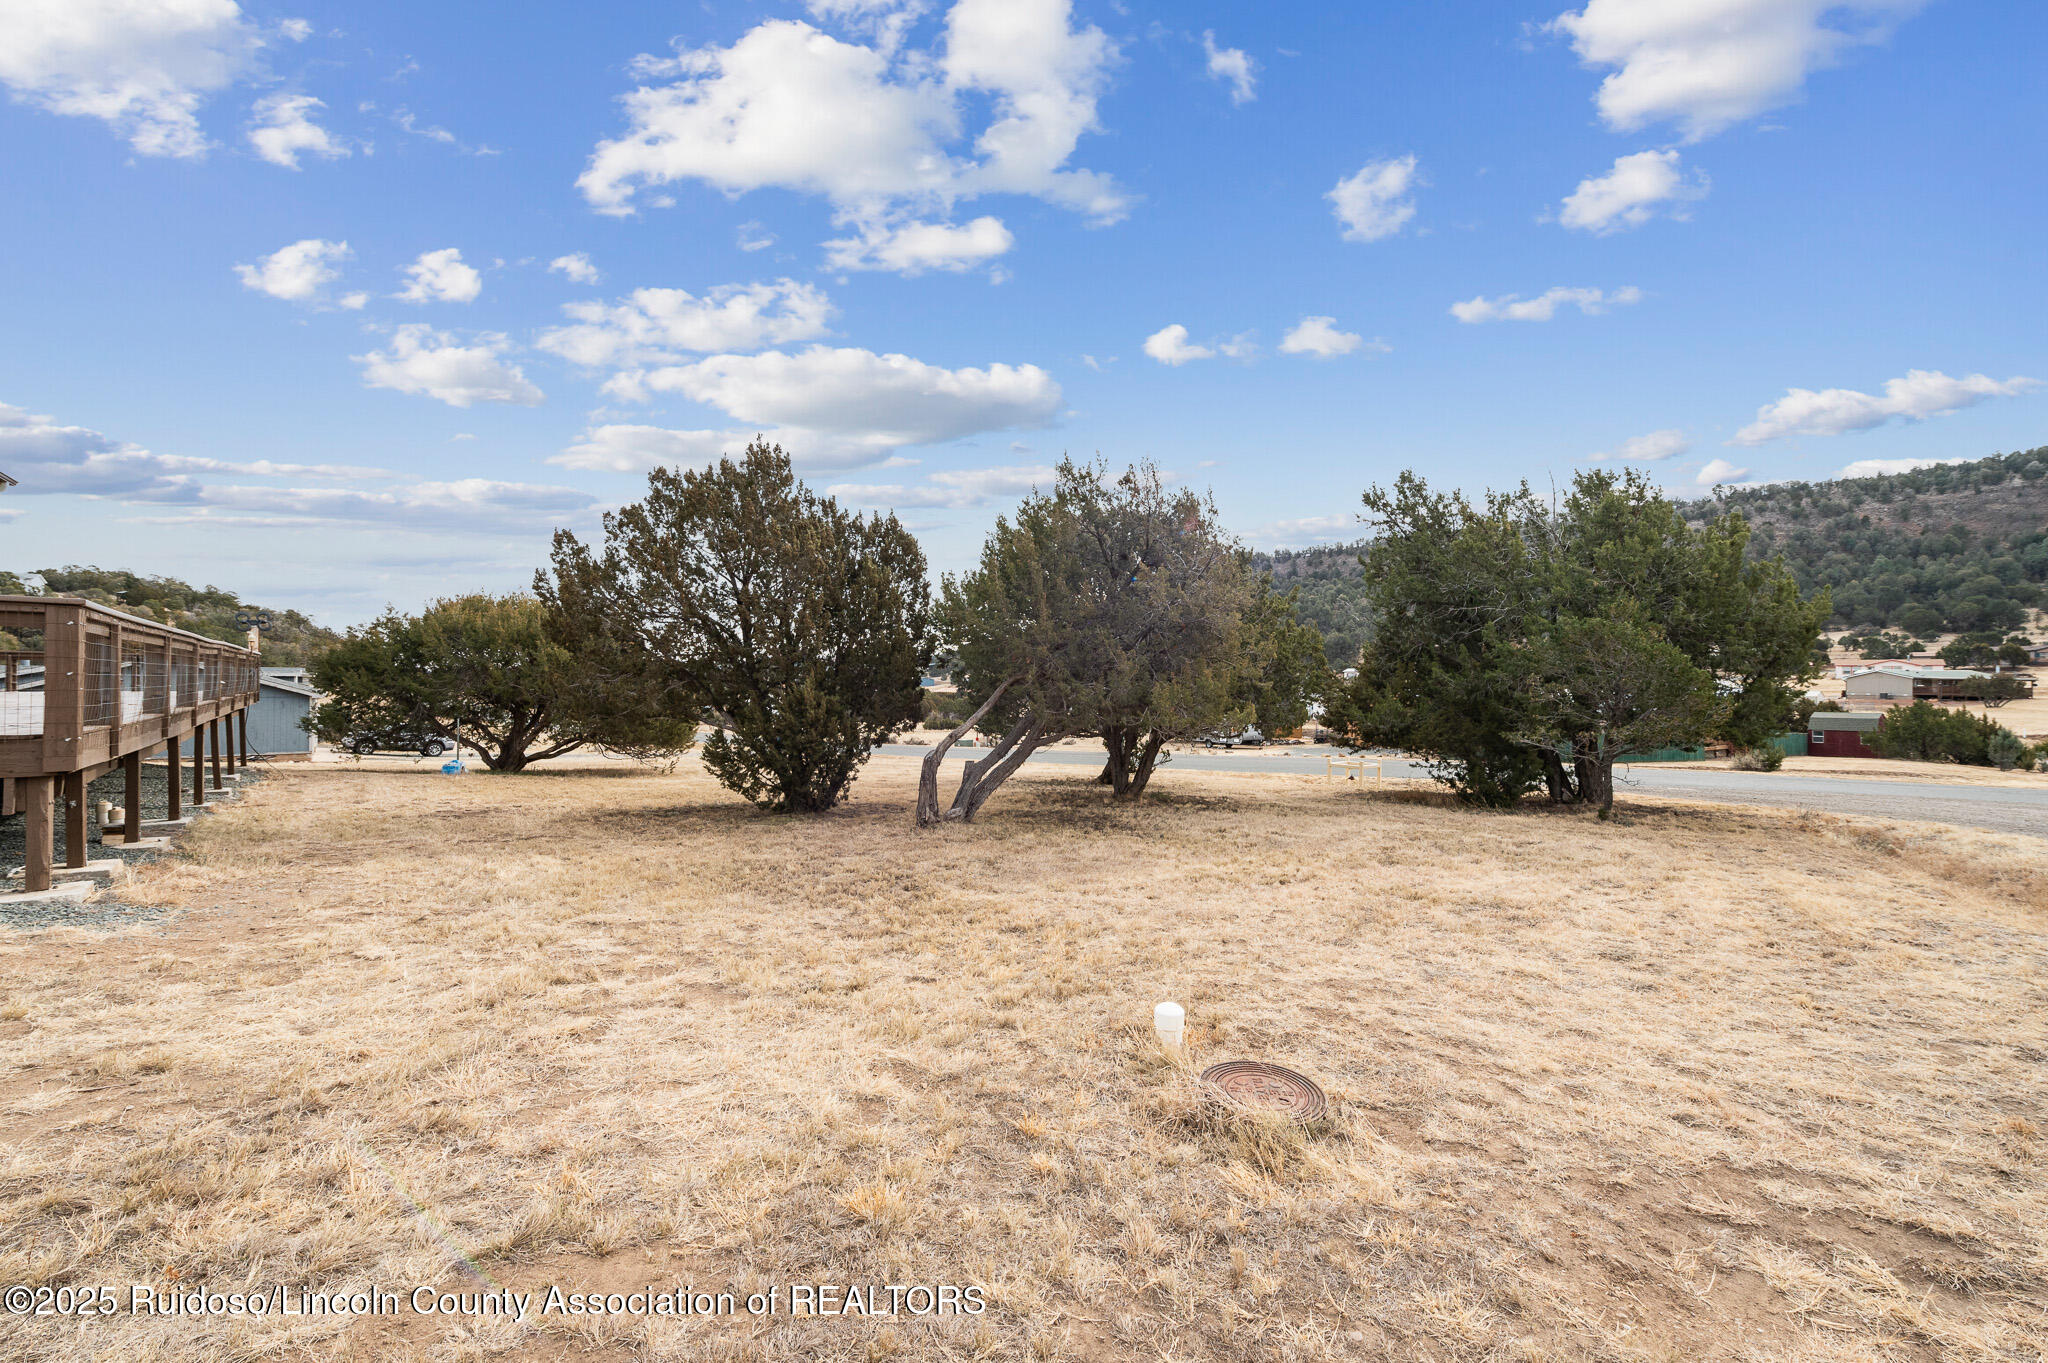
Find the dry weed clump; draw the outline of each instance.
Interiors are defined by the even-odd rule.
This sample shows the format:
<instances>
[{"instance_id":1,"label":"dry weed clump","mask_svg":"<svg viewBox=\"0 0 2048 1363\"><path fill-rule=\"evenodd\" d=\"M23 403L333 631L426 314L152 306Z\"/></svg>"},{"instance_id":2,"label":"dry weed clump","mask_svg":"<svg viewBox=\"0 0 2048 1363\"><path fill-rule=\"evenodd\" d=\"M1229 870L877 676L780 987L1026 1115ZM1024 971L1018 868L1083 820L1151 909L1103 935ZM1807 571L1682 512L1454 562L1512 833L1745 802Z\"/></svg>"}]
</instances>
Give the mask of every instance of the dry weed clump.
<instances>
[{"instance_id":1,"label":"dry weed clump","mask_svg":"<svg viewBox=\"0 0 2048 1363\"><path fill-rule=\"evenodd\" d=\"M130 892L186 911L143 928L1 935L0 1282L628 1290L654 1282L747 1292L793 1283L975 1283L991 1309L951 1318L110 1320L0 1322L0 1355L30 1359L1336 1359L2021 1359L2039 1357L2048 1300L2048 842L1727 807L1632 804L1616 825L1541 813L1473 814L1417 792L1376 797L1299 778L1172 773L1161 800L1110 810L1086 779L1028 769L977 826L910 836L911 763L878 759L853 805L812 820L757 815L698 773L585 762L511 779L319 768L278 773ZM1200 1087L1205 1064L1268 1058L1318 1078L1332 1110L1308 1128L1225 1112ZM1148 1026L1158 998L1188 1006L1186 1049L1169 1056Z\"/></svg>"}]
</instances>

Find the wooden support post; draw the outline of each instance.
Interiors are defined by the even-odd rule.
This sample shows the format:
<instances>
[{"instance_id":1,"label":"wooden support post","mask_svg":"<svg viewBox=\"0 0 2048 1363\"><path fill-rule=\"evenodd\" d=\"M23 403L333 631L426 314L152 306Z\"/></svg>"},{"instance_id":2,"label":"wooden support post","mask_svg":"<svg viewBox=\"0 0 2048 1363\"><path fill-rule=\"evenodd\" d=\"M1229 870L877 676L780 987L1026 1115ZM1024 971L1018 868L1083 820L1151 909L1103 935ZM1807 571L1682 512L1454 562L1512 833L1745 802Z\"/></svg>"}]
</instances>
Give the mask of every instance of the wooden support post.
<instances>
[{"instance_id":1,"label":"wooden support post","mask_svg":"<svg viewBox=\"0 0 2048 1363\"><path fill-rule=\"evenodd\" d=\"M173 738L166 745L168 803L167 818L175 822L182 817L182 795L181 740Z\"/></svg>"},{"instance_id":2,"label":"wooden support post","mask_svg":"<svg viewBox=\"0 0 2048 1363\"><path fill-rule=\"evenodd\" d=\"M87 830L86 785L84 775L82 771L67 773L61 778L65 808L66 866L73 869L85 867L87 860Z\"/></svg>"},{"instance_id":3,"label":"wooden support post","mask_svg":"<svg viewBox=\"0 0 2048 1363\"><path fill-rule=\"evenodd\" d=\"M45 647L43 753L41 765L46 774L67 771L82 765L78 755L86 715L85 694L87 663L87 609L84 605L54 604L45 610Z\"/></svg>"},{"instance_id":4,"label":"wooden support post","mask_svg":"<svg viewBox=\"0 0 2048 1363\"><path fill-rule=\"evenodd\" d=\"M237 715L240 737L241 758L242 764L245 768L248 764L250 753L248 731L248 721L249 711L246 706Z\"/></svg>"},{"instance_id":5,"label":"wooden support post","mask_svg":"<svg viewBox=\"0 0 2048 1363\"><path fill-rule=\"evenodd\" d=\"M222 726L222 742L225 771L231 778L237 771L234 737L234 723L232 713L224 719L217 722Z\"/></svg>"},{"instance_id":6,"label":"wooden support post","mask_svg":"<svg viewBox=\"0 0 2048 1363\"><path fill-rule=\"evenodd\" d=\"M205 735L204 726L193 728L189 736L193 749L193 770L192 802L195 808L202 809L207 805L205 773Z\"/></svg>"},{"instance_id":7,"label":"wooden support post","mask_svg":"<svg viewBox=\"0 0 2048 1363\"><path fill-rule=\"evenodd\" d=\"M222 781L222 764L220 722L215 718L206 725L208 737L212 779L212 789L217 791L224 789Z\"/></svg>"},{"instance_id":8,"label":"wooden support post","mask_svg":"<svg viewBox=\"0 0 2048 1363\"><path fill-rule=\"evenodd\" d=\"M125 820L123 830L124 841L132 843L140 839L142 819L142 753L138 750L127 754L123 758L125 781Z\"/></svg>"},{"instance_id":9,"label":"wooden support post","mask_svg":"<svg viewBox=\"0 0 2048 1363\"><path fill-rule=\"evenodd\" d=\"M53 779L47 776L32 776L20 780L26 825L26 863L24 888L31 893L51 889L54 854L54 825L52 815Z\"/></svg>"}]
</instances>

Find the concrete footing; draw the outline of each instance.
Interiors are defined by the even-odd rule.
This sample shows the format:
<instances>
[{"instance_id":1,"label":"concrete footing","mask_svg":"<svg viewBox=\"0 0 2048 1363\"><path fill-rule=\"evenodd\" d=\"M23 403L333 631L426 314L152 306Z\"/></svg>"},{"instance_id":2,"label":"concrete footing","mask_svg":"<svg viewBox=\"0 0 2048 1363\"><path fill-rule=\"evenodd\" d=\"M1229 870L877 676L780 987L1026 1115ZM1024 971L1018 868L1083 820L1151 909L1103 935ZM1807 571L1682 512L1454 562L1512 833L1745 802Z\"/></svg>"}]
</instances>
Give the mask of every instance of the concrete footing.
<instances>
[{"instance_id":1,"label":"concrete footing","mask_svg":"<svg viewBox=\"0 0 2048 1363\"><path fill-rule=\"evenodd\" d=\"M11 891L0 890L0 911L16 907L47 904L60 901L81 901L88 898L95 890L95 885L89 881L75 880L63 883L54 883L51 889L39 892Z\"/></svg>"},{"instance_id":2,"label":"concrete footing","mask_svg":"<svg viewBox=\"0 0 2048 1363\"><path fill-rule=\"evenodd\" d=\"M121 847L131 850L151 850L160 849L168 845L171 840L168 836L142 836L131 842L119 833L102 833L100 841L104 846Z\"/></svg>"},{"instance_id":3,"label":"concrete footing","mask_svg":"<svg viewBox=\"0 0 2048 1363\"><path fill-rule=\"evenodd\" d=\"M51 875L53 884L73 882L99 882L103 884L112 884L125 879L129 869L126 863L116 858L105 858L95 861L91 860L83 867L57 867L52 870Z\"/></svg>"},{"instance_id":4,"label":"concrete footing","mask_svg":"<svg viewBox=\"0 0 2048 1363\"><path fill-rule=\"evenodd\" d=\"M190 826L194 820L191 815L174 820L166 820L144 821L141 826L141 833L145 839L168 836Z\"/></svg>"}]
</instances>

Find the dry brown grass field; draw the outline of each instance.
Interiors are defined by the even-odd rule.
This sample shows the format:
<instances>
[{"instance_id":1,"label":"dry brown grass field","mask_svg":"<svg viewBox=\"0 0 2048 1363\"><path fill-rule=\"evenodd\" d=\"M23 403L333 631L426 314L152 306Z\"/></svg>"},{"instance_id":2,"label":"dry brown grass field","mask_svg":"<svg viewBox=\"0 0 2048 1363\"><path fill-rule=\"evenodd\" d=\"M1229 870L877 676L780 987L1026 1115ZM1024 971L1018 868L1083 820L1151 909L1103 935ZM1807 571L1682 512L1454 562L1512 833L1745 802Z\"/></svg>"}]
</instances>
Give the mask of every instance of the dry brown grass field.
<instances>
[{"instance_id":1,"label":"dry brown grass field","mask_svg":"<svg viewBox=\"0 0 2048 1363\"><path fill-rule=\"evenodd\" d=\"M909 760L877 759L847 808L815 820L758 815L700 773L589 763L509 779L373 766L282 769L122 893L174 913L119 929L0 932L0 1283L68 1286L448 1290L969 1282L988 1294L979 1317L161 1319L0 1319L0 1357L37 1360L444 1359L1851 1360L2040 1358L2048 1313L2048 841L1782 811L1631 801L1613 826L1566 813L1469 813L1417 789L1375 795L1302 777L1169 773L1143 807L1114 810L1078 771L1027 770L973 827L913 835ZM1332 1116L1308 1131L1223 1120L1150 1034L1153 1002L1187 1005L1192 1059L1273 1058L1319 1078Z\"/></svg>"}]
</instances>

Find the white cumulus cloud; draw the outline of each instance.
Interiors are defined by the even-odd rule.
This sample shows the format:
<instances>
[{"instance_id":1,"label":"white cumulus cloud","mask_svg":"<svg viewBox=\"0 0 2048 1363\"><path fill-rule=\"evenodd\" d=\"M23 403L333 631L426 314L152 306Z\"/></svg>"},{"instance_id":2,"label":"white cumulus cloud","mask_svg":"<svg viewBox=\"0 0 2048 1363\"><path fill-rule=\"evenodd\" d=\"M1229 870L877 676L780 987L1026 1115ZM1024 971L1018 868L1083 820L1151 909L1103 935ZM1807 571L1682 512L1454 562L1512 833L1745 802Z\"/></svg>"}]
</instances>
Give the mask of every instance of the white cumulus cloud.
<instances>
[{"instance_id":1,"label":"white cumulus cloud","mask_svg":"<svg viewBox=\"0 0 2048 1363\"><path fill-rule=\"evenodd\" d=\"M1704 173L1695 171L1689 179L1681 170L1679 153L1675 150L1642 152L1618 157L1607 174L1584 179L1563 202L1557 217L1564 227L1605 235L1646 224L1660 213L1681 221L1689 215L1687 205L1705 196L1710 185Z\"/></svg>"},{"instance_id":2,"label":"white cumulus cloud","mask_svg":"<svg viewBox=\"0 0 2048 1363\"><path fill-rule=\"evenodd\" d=\"M463 262L459 248L446 248L422 253L412 264L403 268L408 284L394 297L414 303L426 303L435 301L470 302L480 295L483 277L477 270Z\"/></svg>"},{"instance_id":3,"label":"white cumulus cloud","mask_svg":"<svg viewBox=\"0 0 2048 1363\"><path fill-rule=\"evenodd\" d=\"M1588 458L1594 461L1613 460L1632 463L1660 461L1685 454L1691 449L1691 441L1681 429L1668 428L1629 438L1620 443L1613 451L1593 454Z\"/></svg>"},{"instance_id":4,"label":"white cumulus cloud","mask_svg":"<svg viewBox=\"0 0 2048 1363\"><path fill-rule=\"evenodd\" d=\"M526 379L519 367L502 358L510 345L504 337L485 333L467 346L425 324L408 324L395 329L389 347L352 358L362 366L365 386L431 397L461 409L483 402L533 406L543 401L544 394Z\"/></svg>"},{"instance_id":5,"label":"white cumulus cloud","mask_svg":"<svg viewBox=\"0 0 2048 1363\"><path fill-rule=\"evenodd\" d=\"M18 99L57 114L97 118L109 124L140 155L196 158L209 146L196 117L205 100L254 70L263 37L232 0L10 0L0 7L0 79Z\"/></svg>"},{"instance_id":6,"label":"white cumulus cloud","mask_svg":"<svg viewBox=\"0 0 2048 1363\"><path fill-rule=\"evenodd\" d=\"M626 473L646 471L656 467L703 468L722 456L741 453L753 435L745 431L679 430L644 424L602 424L586 429L577 443L546 461L560 466L586 470Z\"/></svg>"},{"instance_id":7,"label":"white cumulus cloud","mask_svg":"<svg viewBox=\"0 0 2048 1363\"><path fill-rule=\"evenodd\" d=\"M672 59L641 58L633 69L646 83L622 98L629 126L623 136L599 143L577 185L600 213L632 213L643 190L683 180L698 180L731 195L774 186L822 196L835 206L837 221L864 234L950 211L955 202L997 192L1032 196L1111 223L1127 212L1127 198L1108 176L1067 165L1083 135L1096 127L1097 102L1118 50L1099 28L1074 25L1070 0L958 0L948 12L942 45L917 52L845 41L799 20L768 20L729 46L680 50ZM848 21L901 7L834 4L822 8Z\"/></svg>"},{"instance_id":8,"label":"white cumulus cloud","mask_svg":"<svg viewBox=\"0 0 2048 1363\"><path fill-rule=\"evenodd\" d=\"M830 268L846 270L885 270L913 276L928 270L964 271L1010 251L1015 237L997 217L983 216L963 225L939 222L908 221L891 226L873 225L863 228L859 236L825 242L826 262Z\"/></svg>"},{"instance_id":9,"label":"white cumulus cloud","mask_svg":"<svg viewBox=\"0 0 2048 1363\"><path fill-rule=\"evenodd\" d=\"M602 279L601 273L584 253L574 253L555 258L548 266L548 271L562 274L572 282L580 284L596 284Z\"/></svg>"},{"instance_id":10,"label":"white cumulus cloud","mask_svg":"<svg viewBox=\"0 0 2048 1363\"><path fill-rule=\"evenodd\" d=\"M1178 366L1191 361L1214 357L1217 352L1214 348L1189 343L1189 330L1182 324L1171 324L1148 337L1143 344L1144 353L1162 363L1171 366Z\"/></svg>"},{"instance_id":11,"label":"white cumulus cloud","mask_svg":"<svg viewBox=\"0 0 2048 1363\"><path fill-rule=\"evenodd\" d=\"M1348 241L1371 242L1395 235L1415 216L1416 208L1409 195L1417 183L1417 157L1411 155L1369 162L1353 175L1340 180L1326 196L1332 202L1334 214L1344 226L1342 237Z\"/></svg>"},{"instance_id":12,"label":"white cumulus cloud","mask_svg":"<svg viewBox=\"0 0 2048 1363\"><path fill-rule=\"evenodd\" d=\"M1257 64L1244 50L1217 46L1213 31L1204 31L1203 40L1208 75L1231 86L1231 100L1234 105L1242 105L1252 101L1256 96L1255 88Z\"/></svg>"},{"instance_id":13,"label":"white cumulus cloud","mask_svg":"<svg viewBox=\"0 0 2048 1363\"><path fill-rule=\"evenodd\" d=\"M1283 548L1350 538L1358 534L1358 518L1347 514L1331 514L1276 521L1259 527L1252 535L1254 542L1269 548Z\"/></svg>"},{"instance_id":14,"label":"white cumulus cloud","mask_svg":"<svg viewBox=\"0 0 2048 1363\"><path fill-rule=\"evenodd\" d=\"M929 7L925 0L805 0L805 9L820 23L832 24L851 32L873 38L881 52L892 53L900 47L910 27L923 17Z\"/></svg>"},{"instance_id":15,"label":"white cumulus cloud","mask_svg":"<svg viewBox=\"0 0 2048 1363\"><path fill-rule=\"evenodd\" d=\"M253 119L247 134L249 142L264 161L298 171L300 155L311 155L329 159L352 155L350 148L312 120L314 114L326 106L320 99L303 95L276 94L258 101L253 109Z\"/></svg>"},{"instance_id":16,"label":"white cumulus cloud","mask_svg":"<svg viewBox=\"0 0 2048 1363\"><path fill-rule=\"evenodd\" d=\"M188 500L199 485L189 474L224 473L256 477L297 477L331 481L380 480L395 476L388 470L348 465L310 465L263 460L242 462L195 456L158 455L134 443L119 441L87 427L60 425L52 419L0 401L0 457L25 491L166 500Z\"/></svg>"},{"instance_id":17,"label":"white cumulus cloud","mask_svg":"<svg viewBox=\"0 0 2048 1363\"><path fill-rule=\"evenodd\" d=\"M1361 335L1338 329L1332 316L1306 316L1283 337L1279 348L1283 353L1312 355L1324 359L1354 352L1363 347L1370 351L1383 353L1391 348L1381 341L1365 342Z\"/></svg>"},{"instance_id":18,"label":"white cumulus cloud","mask_svg":"<svg viewBox=\"0 0 2048 1363\"><path fill-rule=\"evenodd\" d=\"M1696 479L1697 485L1704 488L1737 481L1746 476L1749 470L1743 467L1739 467L1725 460L1717 458L1710 461L1699 470Z\"/></svg>"},{"instance_id":19,"label":"white cumulus cloud","mask_svg":"<svg viewBox=\"0 0 2048 1363\"><path fill-rule=\"evenodd\" d=\"M1931 458L1869 459L1853 461L1838 471L1836 478L1849 479L1903 473L1926 467L1972 463L1977 461L1972 456L1945 459Z\"/></svg>"},{"instance_id":20,"label":"white cumulus cloud","mask_svg":"<svg viewBox=\"0 0 2048 1363\"><path fill-rule=\"evenodd\" d=\"M1594 288L1555 287L1536 297L1524 299L1517 295L1506 295L1491 299L1481 296L1451 305L1450 312L1461 323L1474 324L1495 321L1550 321L1560 306L1575 306L1586 315L1598 315L1613 306L1633 305L1642 299L1642 291L1634 286L1626 286L1609 292Z\"/></svg>"},{"instance_id":21,"label":"white cumulus cloud","mask_svg":"<svg viewBox=\"0 0 2048 1363\"><path fill-rule=\"evenodd\" d=\"M341 277L340 266L353 255L347 242L310 238L297 241L261 258L256 264L237 264L234 268L244 287L282 300L306 303L321 303L327 300L327 287ZM360 307L364 299L357 293L340 300L343 307Z\"/></svg>"},{"instance_id":22,"label":"white cumulus cloud","mask_svg":"<svg viewBox=\"0 0 2048 1363\"><path fill-rule=\"evenodd\" d=\"M589 368L656 364L690 353L757 349L819 338L826 334L833 309L828 297L818 287L785 278L771 283L718 286L700 297L679 289L643 288L616 304L587 301L568 304L562 309L575 323L543 333L535 343L542 349Z\"/></svg>"},{"instance_id":23,"label":"white cumulus cloud","mask_svg":"<svg viewBox=\"0 0 2048 1363\"><path fill-rule=\"evenodd\" d=\"M1603 119L1618 131L1631 131L1654 123L1675 122L1689 141L1703 138L1796 98L1809 71L1834 63L1848 48L1884 40L1896 22L1918 9L1925 0L1590 0L1583 9L1558 16L1551 27L1566 34L1587 66L1613 69L1601 84L1596 100Z\"/></svg>"},{"instance_id":24,"label":"white cumulus cloud","mask_svg":"<svg viewBox=\"0 0 2048 1363\"><path fill-rule=\"evenodd\" d=\"M2000 382L1980 373L1957 379L1939 371L1911 370L1905 376L1887 381L1881 396L1842 388L1822 390L1791 388L1786 396L1759 409L1756 420L1738 432L1729 443L1742 446L1756 446L1791 435L1836 435L1875 428L1894 420L1920 420L1947 414L1996 398L2020 396L2041 386L2038 380L2019 376Z\"/></svg>"},{"instance_id":25,"label":"white cumulus cloud","mask_svg":"<svg viewBox=\"0 0 2048 1363\"><path fill-rule=\"evenodd\" d=\"M1039 486L1051 486L1057 470L1041 465L932 472L922 484L835 484L826 488L829 495L851 503L896 509L917 508L972 509L997 500L1023 496Z\"/></svg>"},{"instance_id":26,"label":"white cumulus cloud","mask_svg":"<svg viewBox=\"0 0 2048 1363\"><path fill-rule=\"evenodd\" d=\"M813 467L848 467L872 463L903 447L946 442L993 431L1047 426L1060 411L1061 389L1048 373L1035 365L991 364L984 368L946 369L903 355L815 345L798 352L769 351L754 355L716 354L694 363L621 374L606 389L626 399L657 393L680 395L723 412L729 420L784 444L795 458Z\"/></svg>"},{"instance_id":27,"label":"white cumulus cloud","mask_svg":"<svg viewBox=\"0 0 2048 1363\"><path fill-rule=\"evenodd\" d=\"M15 493L70 494L144 505L190 508L184 513L154 523L312 527L334 524L485 531L532 531L589 514L597 499L573 488L475 479L405 482L384 469L260 462L242 463L199 457L162 455L85 427L65 425L0 402L0 461L22 481ZM399 482L391 487L270 485L209 480L197 474L223 474L242 478L305 479L332 484Z\"/></svg>"}]
</instances>

